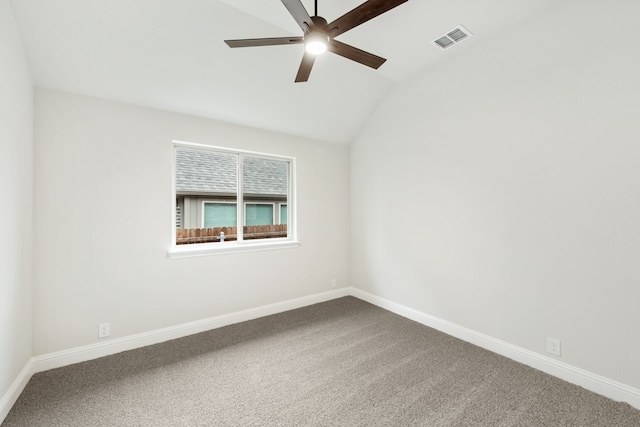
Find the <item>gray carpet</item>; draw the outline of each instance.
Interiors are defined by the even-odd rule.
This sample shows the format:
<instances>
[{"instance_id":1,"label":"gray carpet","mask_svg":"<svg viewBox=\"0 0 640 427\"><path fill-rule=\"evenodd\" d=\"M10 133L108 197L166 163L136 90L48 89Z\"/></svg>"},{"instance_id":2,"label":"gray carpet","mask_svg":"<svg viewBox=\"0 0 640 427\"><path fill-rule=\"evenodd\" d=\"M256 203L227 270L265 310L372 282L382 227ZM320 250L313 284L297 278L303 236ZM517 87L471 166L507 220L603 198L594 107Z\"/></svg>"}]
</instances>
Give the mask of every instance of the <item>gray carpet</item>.
<instances>
[{"instance_id":1,"label":"gray carpet","mask_svg":"<svg viewBox=\"0 0 640 427\"><path fill-rule=\"evenodd\" d=\"M640 412L626 404L613 401L351 297L347 297L296 310L34 375L1 427L110 426L640 426Z\"/></svg>"}]
</instances>

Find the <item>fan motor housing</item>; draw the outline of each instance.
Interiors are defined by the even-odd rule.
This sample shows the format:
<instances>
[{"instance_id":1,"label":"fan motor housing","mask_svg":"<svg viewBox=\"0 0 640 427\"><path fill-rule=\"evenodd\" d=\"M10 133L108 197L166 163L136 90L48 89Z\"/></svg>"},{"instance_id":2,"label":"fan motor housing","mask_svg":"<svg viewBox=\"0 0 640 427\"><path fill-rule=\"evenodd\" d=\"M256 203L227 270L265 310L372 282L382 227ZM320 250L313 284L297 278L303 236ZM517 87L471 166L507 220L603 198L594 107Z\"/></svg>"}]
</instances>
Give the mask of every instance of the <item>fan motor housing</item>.
<instances>
[{"instance_id":1,"label":"fan motor housing","mask_svg":"<svg viewBox=\"0 0 640 427\"><path fill-rule=\"evenodd\" d=\"M328 23L327 20L322 17L318 16L315 16L311 17L312 24L313 23L317 30L322 30L326 27Z\"/></svg>"}]
</instances>

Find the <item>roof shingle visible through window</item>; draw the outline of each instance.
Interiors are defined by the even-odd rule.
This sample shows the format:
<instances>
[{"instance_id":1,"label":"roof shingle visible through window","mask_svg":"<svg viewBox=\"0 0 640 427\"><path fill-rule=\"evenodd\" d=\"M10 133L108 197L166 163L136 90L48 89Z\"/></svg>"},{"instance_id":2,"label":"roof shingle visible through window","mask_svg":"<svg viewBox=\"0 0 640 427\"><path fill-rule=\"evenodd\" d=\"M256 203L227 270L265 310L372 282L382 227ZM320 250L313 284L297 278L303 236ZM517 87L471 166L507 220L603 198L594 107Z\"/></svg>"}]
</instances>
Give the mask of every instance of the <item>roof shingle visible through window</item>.
<instances>
[{"instance_id":1,"label":"roof shingle visible through window","mask_svg":"<svg viewBox=\"0 0 640 427\"><path fill-rule=\"evenodd\" d=\"M210 151L177 148L176 153L176 193L236 193L237 185L237 155ZM244 156L244 190L246 194L267 195L278 195L283 196L287 194L287 188L288 162Z\"/></svg>"}]
</instances>

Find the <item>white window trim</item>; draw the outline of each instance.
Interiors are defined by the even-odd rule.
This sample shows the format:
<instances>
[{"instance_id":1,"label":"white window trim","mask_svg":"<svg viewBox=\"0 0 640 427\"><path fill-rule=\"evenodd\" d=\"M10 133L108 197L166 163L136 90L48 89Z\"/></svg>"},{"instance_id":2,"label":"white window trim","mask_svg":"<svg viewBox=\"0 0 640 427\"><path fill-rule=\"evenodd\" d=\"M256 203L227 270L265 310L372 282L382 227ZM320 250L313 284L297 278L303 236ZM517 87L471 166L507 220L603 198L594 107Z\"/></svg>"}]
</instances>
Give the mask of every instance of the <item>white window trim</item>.
<instances>
[{"instance_id":1,"label":"white window trim","mask_svg":"<svg viewBox=\"0 0 640 427\"><path fill-rule=\"evenodd\" d=\"M298 239L297 233L296 184L296 161L295 157L270 154L188 142L175 140L172 143L172 222L171 245L167 253L168 257L174 259L201 256L271 250L299 247L301 243ZM193 244L195 245L176 245L176 185L175 181L176 171L176 151L179 147L237 154L244 154L269 159L289 161L289 185L287 197L288 223L288 237L282 238L256 240ZM244 209L239 210L240 223L244 225ZM238 173L238 188L242 188L242 174Z\"/></svg>"},{"instance_id":2,"label":"white window trim","mask_svg":"<svg viewBox=\"0 0 640 427\"><path fill-rule=\"evenodd\" d=\"M293 248L301 246L301 241L291 240L287 238L277 239L254 240L239 242L209 243L204 243L189 245L179 245L169 250L167 254L169 258L174 259L213 255L272 250Z\"/></svg>"}]
</instances>

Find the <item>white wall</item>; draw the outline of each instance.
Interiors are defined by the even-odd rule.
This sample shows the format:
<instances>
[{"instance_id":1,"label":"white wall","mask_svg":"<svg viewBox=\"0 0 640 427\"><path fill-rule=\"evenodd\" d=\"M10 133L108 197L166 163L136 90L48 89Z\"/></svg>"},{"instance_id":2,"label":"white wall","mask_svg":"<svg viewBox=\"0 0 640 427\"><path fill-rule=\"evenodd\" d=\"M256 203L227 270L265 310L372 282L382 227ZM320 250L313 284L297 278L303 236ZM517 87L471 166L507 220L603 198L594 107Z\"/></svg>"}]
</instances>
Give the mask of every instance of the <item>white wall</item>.
<instances>
[{"instance_id":1,"label":"white wall","mask_svg":"<svg viewBox=\"0 0 640 427\"><path fill-rule=\"evenodd\" d=\"M564 1L546 15L456 56L396 87L351 148L352 201L352 285L388 299L547 356L546 337L562 340L562 361L634 387L640 387L638 326L640 322L640 65L636 34L640 3L622 0L609 1ZM464 43L481 43L479 36Z\"/></svg>"},{"instance_id":2,"label":"white wall","mask_svg":"<svg viewBox=\"0 0 640 427\"><path fill-rule=\"evenodd\" d=\"M3 197L0 212L0 285L0 399L9 389L31 357L31 310L33 239L32 229L33 183L33 89L28 67L11 8L8 0L0 0L0 193Z\"/></svg>"},{"instance_id":3,"label":"white wall","mask_svg":"<svg viewBox=\"0 0 640 427\"><path fill-rule=\"evenodd\" d=\"M97 329L100 322L111 322L112 339L330 290L332 278L336 278L340 287L349 285L349 147L324 143L192 117L142 108L37 88L35 100L35 218L34 356L97 342ZM171 238L172 139L293 156L297 158L297 175L300 248L211 256L173 260L166 257Z\"/></svg>"}]
</instances>

